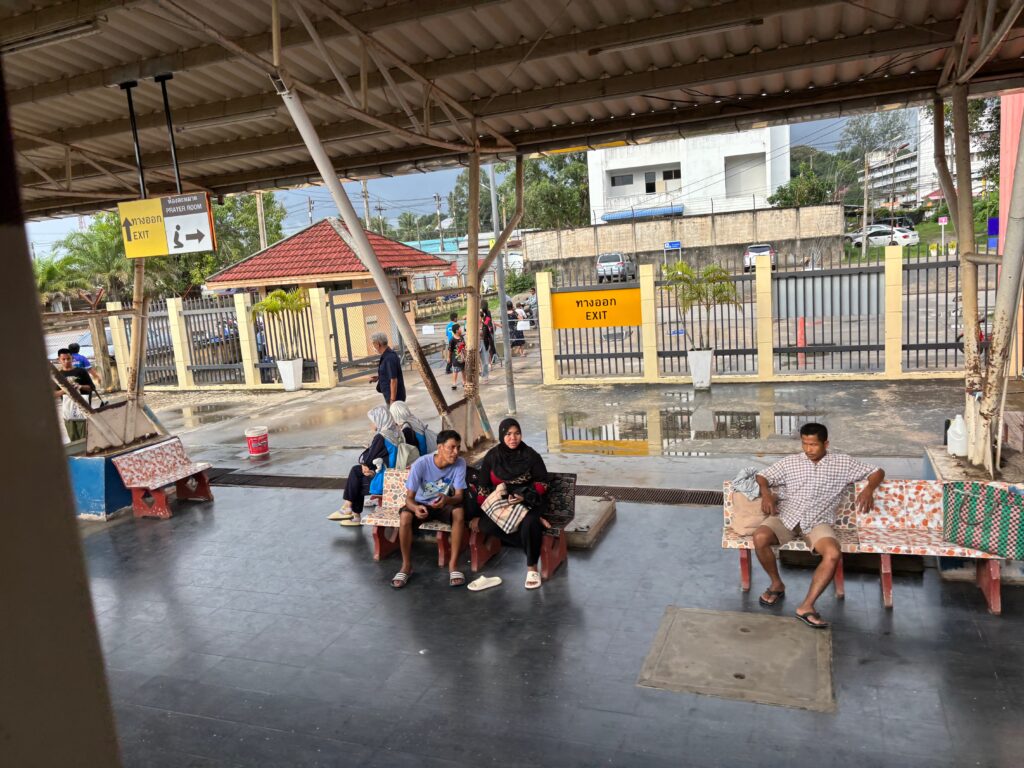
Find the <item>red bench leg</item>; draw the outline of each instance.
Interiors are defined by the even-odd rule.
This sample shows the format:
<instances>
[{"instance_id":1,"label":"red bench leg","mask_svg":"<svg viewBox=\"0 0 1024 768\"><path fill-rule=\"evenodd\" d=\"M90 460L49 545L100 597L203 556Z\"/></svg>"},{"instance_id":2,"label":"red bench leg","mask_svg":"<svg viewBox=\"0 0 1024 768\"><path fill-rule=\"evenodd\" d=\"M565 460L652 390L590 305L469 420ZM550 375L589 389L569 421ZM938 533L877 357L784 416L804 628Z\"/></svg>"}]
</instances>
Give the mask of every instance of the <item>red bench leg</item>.
<instances>
[{"instance_id":1,"label":"red bench leg","mask_svg":"<svg viewBox=\"0 0 1024 768\"><path fill-rule=\"evenodd\" d=\"M886 608L893 608L892 580L892 576L891 555L887 554L880 554L880 574L883 602Z\"/></svg>"},{"instance_id":2,"label":"red bench leg","mask_svg":"<svg viewBox=\"0 0 1024 768\"><path fill-rule=\"evenodd\" d=\"M442 568L446 567L450 558L451 548L450 533L438 530L436 537L438 556L438 566Z\"/></svg>"},{"instance_id":3,"label":"red bench leg","mask_svg":"<svg viewBox=\"0 0 1024 768\"><path fill-rule=\"evenodd\" d=\"M150 489L132 488L133 517L153 517L161 519L169 519L173 514L168 506L166 493L161 489ZM147 492L152 498L152 503L147 503L145 499Z\"/></svg>"},{"instance_id":4,"label":"red bench leg","mask_svg":"<svg viewBox=\"0 0 1024 768\"><path fill-rule=\"evenodd\" d=\"M741 582L741 588L743 592L749 592L751 584L751 551L747 549L739 549L740 560Z\"/></svg>"},{"instance_id":5,"label":"red bench leg","mask_svg":"<svg viewBox=\"0 0 1024 768\"><path fill-rule=\"evenodd\" d=\"M198 500L213 501L213 496L205 472L201 472L176 482L176 496L178 500Z\"/></svg>"},{"instance_id":6,"label":"red bench leg","mask_svg":"<svg viewBox=\"0 0 1024 768\"><path fill-rule=\"evenodd\" d=\"M542 579L548 580L560 565L567 560L567 537L563 534L556 537L545 535L543 539L540 560L540 568Z\"/></svg>"},{"instance_id":7,"label":"red bench leg","mask_svg":"<svg viewBox=\"0 0 1024 768\"><path fill-rule=\"evenodd\" d=\"M844 599L845 595L845 585L842 554L838 562L836 570L834 574L833 581L836 599Z\"/></svg>"},{"instance_id":8,"label":"red bench leg","mask_svg":"<svg viewBox=\"0 0 1024 768\"><path fill-rule=\"evenodd\" d=\"M387 557L399 549L399 542L397 534L392 542L387 536L388 531L393 530L385 526L380 526L376 525L372 527L372 536L374 547L374 560L379 561ZM393 529L396 533L398 529Z\"/></svg>"},{"instance_id":9,"label":"red bench leg","mask_svg":"<svg viewBox=\"0 0 1024 768\"><path fill-rule=\"evenodd\" d=\"M491 536L486 536L478 531L471 531L469 537L469 544L471 556L471 567L473 572L479 571L489 560L500 552L502 545L499 538Z\"/></svg>"},{"instance_id":10,"label":"red bench leg","mask_svg":"<svg viewBox=\"0 0 1024 768\"><path fill-rule=\"evenodd\" d=\"M1001 566L1000 561L978 559L976 563L977 575L977 584L984 594L990 614L1001 615Z\"/></svg>"}]
</instances>

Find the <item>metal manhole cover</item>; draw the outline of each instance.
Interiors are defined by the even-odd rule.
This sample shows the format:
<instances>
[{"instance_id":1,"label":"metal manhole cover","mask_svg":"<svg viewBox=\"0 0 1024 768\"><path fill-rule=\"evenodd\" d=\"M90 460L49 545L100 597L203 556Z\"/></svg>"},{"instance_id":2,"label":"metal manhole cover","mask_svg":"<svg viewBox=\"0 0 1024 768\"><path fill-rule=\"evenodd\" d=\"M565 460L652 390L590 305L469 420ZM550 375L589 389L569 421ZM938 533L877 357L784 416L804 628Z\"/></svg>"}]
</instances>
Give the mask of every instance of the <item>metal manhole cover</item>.
<instances>
[{"instance_id":1,"label":"metal manhole cover","mask_svg":"<svg viewBox=\"0 0 1024 768\"><path fill-rule=\"evenodd\" d=\"M638 685L647 687L819 711L834 711L831 663L831 630L811 630L794 618L668 606L654 642L641 670Z\"/></svg>"}]
</instances>

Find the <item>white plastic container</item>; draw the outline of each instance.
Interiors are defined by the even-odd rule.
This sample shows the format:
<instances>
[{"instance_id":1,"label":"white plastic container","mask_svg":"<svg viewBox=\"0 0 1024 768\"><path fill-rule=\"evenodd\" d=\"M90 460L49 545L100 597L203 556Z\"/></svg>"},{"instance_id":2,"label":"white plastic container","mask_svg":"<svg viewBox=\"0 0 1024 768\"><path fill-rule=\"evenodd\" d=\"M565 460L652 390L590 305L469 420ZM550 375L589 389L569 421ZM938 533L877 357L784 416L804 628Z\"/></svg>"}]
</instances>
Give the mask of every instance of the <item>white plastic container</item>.
<instances>
[{"instance_id":1,"label":"white plastic container","mask_svg":"<svg viewBox=\"0 0 1024 768\"><path fill-rule=\"evenodd\" d=\"M966 426L962 415L957 415L951 424L947 431L946 437L947 443L947 451L951 456L964 457L968 454L968 446L966 430Z\"/></svg>"},{"instance_id":2,"label":"white plastic container","mask_svg":"<svg viewBox=\"0 0 1024 768\"><path fill-rule=\"evenodd\" d=\"M263 458L269 454L269 443L268 428L264 426L258 426L244 430L249 454L253 458Z\"/></svg>"},{"instance_id":3,"label":"white plastic container","mask_svg":"<svg viewBox=\"0 0 1024 768\"><path fill-rule=\"evenodd\" d=\"M278 360L277 363L284 390L290 392L302 389L302 376L303 360L300 358L293 360Z\"/></svg>"},{"instance_id":4,"label":"white plastic container","mask_svg":"<svg viewBox=\"0 0 1024 768\"><path fill-rule=\"evenodd\" d=\"M709 390L711 385L713 350L691 350L688 353L689 366L692 379L692 383L695 390Z\"/></svg>"}]
</instances>

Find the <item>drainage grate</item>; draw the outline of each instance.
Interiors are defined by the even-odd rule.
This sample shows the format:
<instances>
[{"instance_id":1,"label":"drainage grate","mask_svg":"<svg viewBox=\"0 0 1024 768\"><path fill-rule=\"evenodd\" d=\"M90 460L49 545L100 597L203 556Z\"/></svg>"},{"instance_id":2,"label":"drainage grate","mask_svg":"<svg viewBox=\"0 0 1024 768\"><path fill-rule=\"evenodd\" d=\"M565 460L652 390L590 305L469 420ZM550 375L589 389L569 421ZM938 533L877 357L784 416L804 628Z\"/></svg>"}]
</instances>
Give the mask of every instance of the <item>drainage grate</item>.
<instances>
[{"instance_id":1,"label":"drainage grate","mask_svg":"<svg viewBox=\"0 0 1024 768\"><path fill-rule=\"evenodd\" d=\"M711 490L692 490L580 485L576 486L576 496L601 496L607 493L619 501L639 503L719 506L723 504L722 492ZM345 485L345 478L337 477L252 474L236 471L229 468L213 468L207 472L209 480L214 485L229 486L306 489L311 490L342 490Z\"/></svg>"},{"instance_id":2,"label":"drainage grate","mask_svg":"<svg viewBox=\"0 0 1024 768\"><path fill-rule=\"evenodd\" d=\"M589 486L577 484L576 489L577 496L600 496L606 493L620 501L640 503L720 506L724 503L722 491L624 487L600 486Z\"/></svg>"}]
</instances>

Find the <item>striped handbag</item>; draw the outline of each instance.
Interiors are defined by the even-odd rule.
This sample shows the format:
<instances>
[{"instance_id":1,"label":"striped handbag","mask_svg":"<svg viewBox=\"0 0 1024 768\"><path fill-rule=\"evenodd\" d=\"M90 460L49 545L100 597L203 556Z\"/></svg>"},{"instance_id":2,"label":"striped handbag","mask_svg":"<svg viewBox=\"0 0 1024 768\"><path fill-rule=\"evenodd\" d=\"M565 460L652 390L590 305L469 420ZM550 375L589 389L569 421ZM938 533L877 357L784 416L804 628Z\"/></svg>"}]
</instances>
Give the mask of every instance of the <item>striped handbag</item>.
<instances>
[{"instance_id":1,"label":"striped handbag","mask_svg":"<svg viewBox=\"0 0 1024 768\"><path fill-rule=\"evenodd\" d=\"M943 484L943 526L945 539L963 546L1012 559L1024 559L1024 497L1013 491L1004 483L989 483L973 481L958 481Z\"/></svg>"}]
</instances>

